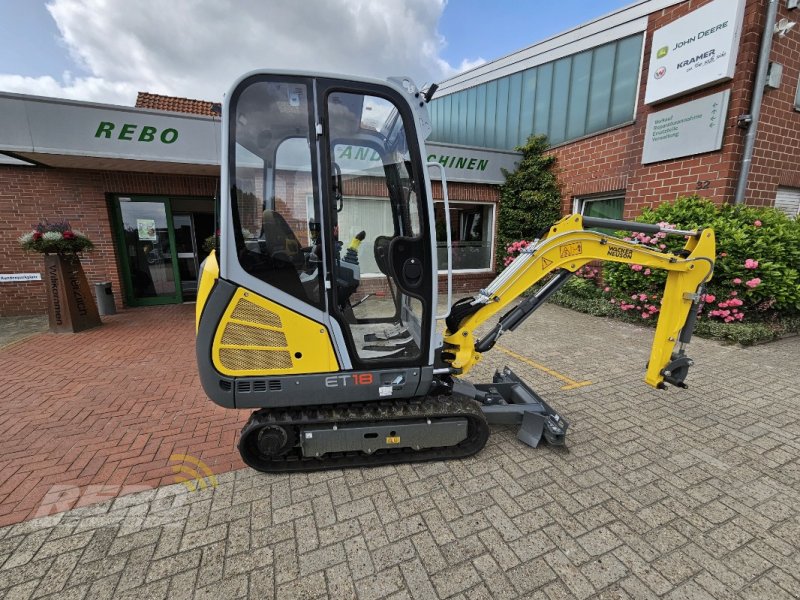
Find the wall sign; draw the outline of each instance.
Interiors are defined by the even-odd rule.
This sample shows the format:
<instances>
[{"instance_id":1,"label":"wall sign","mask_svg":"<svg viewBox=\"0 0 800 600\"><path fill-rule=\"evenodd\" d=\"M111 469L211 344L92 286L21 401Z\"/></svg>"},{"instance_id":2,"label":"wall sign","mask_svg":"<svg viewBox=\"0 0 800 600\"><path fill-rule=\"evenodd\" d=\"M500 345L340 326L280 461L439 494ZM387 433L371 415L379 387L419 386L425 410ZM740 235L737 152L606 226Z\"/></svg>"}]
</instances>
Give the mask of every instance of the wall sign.
<instances>
[{"instance_id":1,"label":"wall sign","mask_svg":"<svg viewBox=\"0 0 800 600\"><path fill-rule=\"evenodd\" d=\"M708 96L648 115L642 160L644 164L713 151L721 148L730 91L725 91Z\"/></svg>"},{"instance_id":2,"label":"wall sign","mask_svg":"<svg viewBox=\"0 0 800 600\"><path fill-rule=\"evenodd\" d=\"M42 281L41 273L14 273L12 274L0 274L0 283L15 282Z\"/></svg>"},{"instance_id":3,"label":"wall sign","mask_svg":"<svg viewBox=\"0 0 800 600\"><path fill-rule=\"evenodd\" d=\"M645 101L648 104L661 101L729 79L734 75L744 12L745 0L716 0L657 30L653 34Z\"/></svg>"}]
</instances>

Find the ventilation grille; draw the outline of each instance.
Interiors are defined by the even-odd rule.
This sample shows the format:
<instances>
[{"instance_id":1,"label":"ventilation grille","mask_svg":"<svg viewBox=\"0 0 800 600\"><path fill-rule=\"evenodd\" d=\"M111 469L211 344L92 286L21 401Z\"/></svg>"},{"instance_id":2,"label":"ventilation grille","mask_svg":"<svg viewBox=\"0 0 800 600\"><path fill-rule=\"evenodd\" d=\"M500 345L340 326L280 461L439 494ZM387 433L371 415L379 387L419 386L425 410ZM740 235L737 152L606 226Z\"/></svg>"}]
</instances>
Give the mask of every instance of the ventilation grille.
<instances>
[{"instance_id":1,"label":"ventilation grille","mask_svg":"<svg viewBox=\"0 0 800 600\"><path fill-rule=\"evenodd\" d=\"M230 317L238 320L247 321L260 325L280 328L282 325L280 317L275 313L259 306L245 299L240 299Z\"/></svg>"},{"instance_id":2,"label":"ventilation grille","mask_svg":"<svg viewBox=\"0 0 800 600\"><path fill-rule=\"evenodd\" d=\"M257 370L288 369L292 367L292 360L289 352L281 350L261 350L226 348L221 348L219 352L220 362L224 368L232 371Z\"/></svg>"},{"instance_id":3,"label":"ventilation grille","mask_svg":"<svg viewBox=\"0 0 800 600\"><path fill-rule=\"evenodd\" d=\"M280 380L240 380L236 382L236 390L238 393L265 392L269 391L272 392L282 391L282 385ZM231 382L224 382L228 387L223 389L231 390Z\"/></svg>"},{"instance_id":4,"label":"ventilation grille","mask_svg":"<svg viewBox=\"0 0 800 600\"><path fill-rule=\"evenodd\" d=\"M230 391L232 388L232 384L230 381L224 380L219 380L219 385L221 390L226 391Z\"/></svg>"},{"instance_id":5,"label":"ventilation grille","mask_svg":"<svg viewBox=\"0 0 800 600\"><path fill-rule=\"evenodd\" d=\"M283 332L271 330L267 330L231 322L225 328L221 341L221 343L227 345L251 346L286 347L289 345Z\"/></svg>"}]
</instances>

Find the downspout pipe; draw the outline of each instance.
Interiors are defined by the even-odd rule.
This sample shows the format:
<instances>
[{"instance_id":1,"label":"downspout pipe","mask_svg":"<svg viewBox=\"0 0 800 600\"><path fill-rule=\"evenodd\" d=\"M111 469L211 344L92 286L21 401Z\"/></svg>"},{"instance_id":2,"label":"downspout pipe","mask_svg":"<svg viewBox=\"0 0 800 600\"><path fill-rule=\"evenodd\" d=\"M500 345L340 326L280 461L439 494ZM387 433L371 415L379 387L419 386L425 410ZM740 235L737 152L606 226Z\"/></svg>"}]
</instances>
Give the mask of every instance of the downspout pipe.
<instances>
[{"instance_id":1,"label":"downspout pipe","mask_svg":"<svg viewBox=\"0 0 800 600\"><path fill-rule=\"evenodd\" d=\"M734 204L744 204L745 197L753 156L765 87L774 31L778 8L779 0L768 0L765 25L760 47L758 63L751 104L749 128L746 137L743 157L734 198Z\"/></svg>"}]
</instances>

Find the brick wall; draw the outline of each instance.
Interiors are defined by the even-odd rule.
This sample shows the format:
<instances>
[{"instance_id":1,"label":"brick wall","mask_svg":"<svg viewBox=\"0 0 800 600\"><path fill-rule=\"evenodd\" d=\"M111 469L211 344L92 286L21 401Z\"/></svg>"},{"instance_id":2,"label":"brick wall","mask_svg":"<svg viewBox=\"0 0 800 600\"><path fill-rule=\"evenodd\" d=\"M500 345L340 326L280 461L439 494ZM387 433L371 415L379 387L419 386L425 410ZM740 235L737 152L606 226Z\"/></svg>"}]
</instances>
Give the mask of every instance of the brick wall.
<instances>
[{"instance_id":1,"label":"brick wall","mask_svg":"<svg viewBox=\"0 0 800 600\"><path fill-rule=\"evenodd\" d=\"M644 61L640 83L635 123L554 148L552 152L558 159L559 178L563 185L563 213L572 212L574 197L624 190L626 197L624 218L634 218L645 208L689 194L698 193L718 203L732 202L741 162L746 131L737 126L738 116L749 113L758 54L763 27L766 0L749 0L746 6L736 72L734 80L652 106L644 104L652 36L655 30L706 4L712 0L691 0L650 15L644 49ZM785 38L775 38L771 59L784 64L783 84L780 90L767 90L765 98L746 202L755 205L772 205L778 185L800 186L800 113L793 110L794 96L800 74L800 36L791 34ZM647 117L650 113L724 90L731 92L721 151L642 166L641 161ZM779 17L800 18L798 11L788 11L782 1Z\"/></svg>"},{"instance_id":2,"label":"brick wall","mask_svg":"<svg viewBox=\"0 0 800 600\"><path fill-rule=\"evenodd\" d=\"M81 260L89 282L111 281L118 305L122 304L121 286L107 199L107 193L183 196L213 196L217 179L213 177L169 175L99 171L0 166L0 256L4 259L0 269L1 273L43 272L43 262L40 254L27 254L20 249L17 238L41 219L69 221L73 227L82 231L95 243L96 249L83 255ZM46 313L46 299L43 282L0 283L0 316Z\"/></svg>"},{"instance_id":3,"label":"brick wall","mask_svg":"<svg viewBox=\"0 0 800 600\"><path fill-rule=\"evenodd\" d=\"M794 111L794 100L800 79L800 32L796 25L784 38L774 36L770 59L784 66L782 84L778 90L769 89L765 90L761 116L748 189L747 204L773 206L777 186L800 187L800 112ZM800 21L800 10L787 10L785 2L779 2L778 21L783 18L796 22ZM759 15L759 29L763 22L763 9Z\"/></svg>"}]
</instances>

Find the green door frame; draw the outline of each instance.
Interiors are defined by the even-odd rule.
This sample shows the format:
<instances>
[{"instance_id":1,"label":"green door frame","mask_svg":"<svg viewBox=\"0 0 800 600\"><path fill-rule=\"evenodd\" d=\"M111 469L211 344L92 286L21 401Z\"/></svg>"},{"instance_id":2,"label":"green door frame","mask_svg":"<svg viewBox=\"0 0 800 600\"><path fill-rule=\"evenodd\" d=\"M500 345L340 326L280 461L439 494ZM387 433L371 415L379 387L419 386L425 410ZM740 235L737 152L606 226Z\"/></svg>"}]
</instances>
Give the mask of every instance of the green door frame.
<instances>
[{"instance_id":1,"label":"green door frame","mask_svg":"<svg viewBox=\"0 0 800 600\"><path fill-rule=\"evenodd\" d=\"M132 307L182 303L183 299L180 281L170 199L164 196L158 196L127 194L114 194L112 198L112 205L113 225L117 243L117 254L122 274L122 285L126 305ZM162 296L151 298L138 298L134 296L130 269L120 204L120 198L129 198L128 202L159 202L164 203L167 221L175 289L175 294L171 296Z\"/></svg>"}]
</instances>

